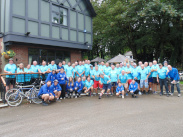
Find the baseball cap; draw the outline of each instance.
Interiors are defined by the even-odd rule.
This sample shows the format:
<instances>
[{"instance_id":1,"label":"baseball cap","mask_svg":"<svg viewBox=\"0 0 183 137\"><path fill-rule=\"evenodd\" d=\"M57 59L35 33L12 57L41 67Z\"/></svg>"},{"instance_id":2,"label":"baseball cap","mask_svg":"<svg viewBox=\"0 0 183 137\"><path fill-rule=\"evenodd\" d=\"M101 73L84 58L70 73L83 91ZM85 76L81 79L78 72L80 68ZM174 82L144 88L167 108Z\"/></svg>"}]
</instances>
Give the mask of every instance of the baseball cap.
<instances>
[{"instance_id":1,"label":"baseball cap","mask_svg":"<svg viewBox=\"0 0 183 137\"><path fill-rule=\"evenodd\" d=\"M162 66L162 63L157 64L160 66Z\"/></svg>"},{"instance_id":2,"label":"baseball cap","mask_svg":"<svg viewBox=\"0 0 183 137\"><path fill-rule=\"evenodd\" d=\"M9 62L10 60L13 61L13 58L11 58L10 57Z\"/></svg>"}]
</instances>

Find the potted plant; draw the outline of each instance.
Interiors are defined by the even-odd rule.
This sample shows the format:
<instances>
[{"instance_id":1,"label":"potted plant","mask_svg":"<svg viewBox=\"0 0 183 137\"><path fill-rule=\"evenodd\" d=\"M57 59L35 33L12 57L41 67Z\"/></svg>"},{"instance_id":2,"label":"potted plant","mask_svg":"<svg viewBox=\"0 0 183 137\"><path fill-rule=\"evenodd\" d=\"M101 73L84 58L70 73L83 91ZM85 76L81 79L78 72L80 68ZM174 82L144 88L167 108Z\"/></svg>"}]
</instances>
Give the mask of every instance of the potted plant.
<instances>
[{"instance_id":1,"label":"potted plant","mask_svg":"<svg viewBox=\"0 0 183 137\"><path fill-rule=\"evenodd\" d=\"M4 55L4 58L7 59L12 58L17 54L12 50L8 50L10 51L3 52L2 55Z\"/></svg>"}]
</instances>

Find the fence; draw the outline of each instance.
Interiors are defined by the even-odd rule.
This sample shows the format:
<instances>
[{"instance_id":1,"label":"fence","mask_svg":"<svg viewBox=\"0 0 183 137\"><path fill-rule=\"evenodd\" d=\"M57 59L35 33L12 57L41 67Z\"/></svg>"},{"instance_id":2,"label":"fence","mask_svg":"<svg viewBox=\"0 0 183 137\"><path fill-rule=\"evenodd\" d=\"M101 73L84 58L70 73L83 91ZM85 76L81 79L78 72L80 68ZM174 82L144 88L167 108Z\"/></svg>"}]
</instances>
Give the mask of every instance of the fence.
<instances>
[{"instance_id":1,"label":"fence","mask_svg":"<svg viewBox=\"0 0 183 137\"><path fill-rule=\"evenodd\" d=\"M6 102L5 98L6 90L7 85L9 85L9 89L11 89L10 84L7 83L11 83L11 84L15 89L16 85L30 85L34 83L35 83L36 87L39 88L40 88L41 84L41 81L47 80L46 79L48 75L46 72L46 74L40 73L15 73L13 74L0 74L0 86L1 98L0 98L3 102L4 103Z\"/></svg>"}]
</instances>

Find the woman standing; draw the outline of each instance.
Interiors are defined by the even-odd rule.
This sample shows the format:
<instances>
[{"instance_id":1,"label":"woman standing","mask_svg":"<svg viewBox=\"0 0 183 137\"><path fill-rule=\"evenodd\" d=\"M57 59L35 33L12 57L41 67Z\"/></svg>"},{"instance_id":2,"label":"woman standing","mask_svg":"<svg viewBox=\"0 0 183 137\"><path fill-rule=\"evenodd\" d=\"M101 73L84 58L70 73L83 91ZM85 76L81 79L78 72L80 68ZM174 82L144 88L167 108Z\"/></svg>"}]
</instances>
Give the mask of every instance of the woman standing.
<instances>
[{"instance_id":1,"label":"woman standing","mask_svg":"<svg viewBox=\"0 0 183 137\"><path fill-rule=\"evenodd\" d=\"M16 82L19 83L24 83L25 82L24 77L24 67L23 63L20 63L19 68L17 70L18 75L16 77Z\"/></svg>"}]
</instances>

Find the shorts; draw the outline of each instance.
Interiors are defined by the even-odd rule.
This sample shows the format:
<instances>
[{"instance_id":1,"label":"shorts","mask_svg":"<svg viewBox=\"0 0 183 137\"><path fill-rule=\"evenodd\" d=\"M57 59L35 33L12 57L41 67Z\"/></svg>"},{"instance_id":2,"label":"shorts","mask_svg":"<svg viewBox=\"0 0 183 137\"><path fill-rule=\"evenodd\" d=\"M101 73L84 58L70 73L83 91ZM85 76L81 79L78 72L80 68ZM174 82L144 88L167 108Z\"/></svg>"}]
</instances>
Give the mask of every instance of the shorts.
<instances>
[{"instance_id":1,"label":"shorts","mask_svg":"<svg viewBox=\"0 0 183 137\"><path fill-rule=\"evenodd\" d=\"M140 80L140 88L143 88L144 85L146 87L144 88L148 88L148 80L146 83L145 80Z\"/></svg>"},{"instance_id":2,"label":"shorts","mask_svg":"<svg viewBox=\"0 0 183 137\"><path fill-rule=\"evenodd\" d=\"M111 83L109 84L103 84L103 90L108 91L106 90L111 89Z\"/></svg>"},{"instance_id":3,"label":"shorts","mask_svg":"<svg viewBox=\"0 0 183 137\"><path fill-rule=\"evenodd\" d=\"M168 86L171 85L171 79L167 77L166 80L167 80L167 84Z\"/></svg>"},{"instance_id":4,"label":"shorts","mask_svg":"<svg viewBox=\"0 0 183 137\"><path fill-rule=\"evenodd\" d=\"M148 82L151 83L153 83L153 77L149 78L148 77Z\"/></svg>"},{"instance_id":5,"label":"shorts","mask_svg":"<svg viewBox=\"0 0 183 137\"><path fill-rule=\"evenodd\" d=\"M101 90L103 88L103 84L100 84L99 81L94 80L94 87L95 89L99 87Z\"/></svg>"},{"instance_id":6,"label":"shorts","mask_svg":"<svg viewBox=\"0 0 183 137\"><path fill-rule=\"evenodd\" d=\"M6 78L6 86L9 86L10 84L15 85L15 78Z\"/></svg>"},{"instance_id":7,"label":"shorts","mask_svg":"<svg viewBox=\"0 0 183 137\"><path fill-rule=\"evenodd\" d=\"M153 83L155 84L159 83L157 81L157 77L153 77Z\"/></svg>"},{"instance_id":8,"label":"shorts","mask_svg":"<svg viewBox=\"0 0 183 137\"><path fill-rule=\"evenodd\" d=\"M42 99L42 95L39 95L38 98L41 99Z\"/></svg>"},{"instance_id":9,"label":"shorts","mask_svg":"<svg viewBox=\"0 0 183 137\"><path fill-rule=\"evenodd\" d=\"M132 81L132 79L128 79L128 82L129 86Z\"/></svg>"},{"instance_id":10,"label":"shorts","mask_svg":"<svg viewBox=\"0 0 183 137\"><path fill-rule=\"evenodd\" d=\"M134 80L139 84L140 84L140 80Z\"/></svg>"},{"instance_id":11,"label":"shorts","mask_svg":"<svg viewBox=\"0 0 183 137\"><path fill-rule=\"evenodd\" d=\"M111 86L113 87L117 87L117 82L111 82Z\"/></svg>"},{"instance_id":12,"label":"shorts","mask_svg":"<svg viewBox=\"0 0 183 137\"><path fill-rule=\"evenodd\" d=\"M128 84L126 83L122 83L122 85L124 88L128 88Z\"/></svg>"}]
</instances>

